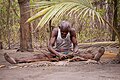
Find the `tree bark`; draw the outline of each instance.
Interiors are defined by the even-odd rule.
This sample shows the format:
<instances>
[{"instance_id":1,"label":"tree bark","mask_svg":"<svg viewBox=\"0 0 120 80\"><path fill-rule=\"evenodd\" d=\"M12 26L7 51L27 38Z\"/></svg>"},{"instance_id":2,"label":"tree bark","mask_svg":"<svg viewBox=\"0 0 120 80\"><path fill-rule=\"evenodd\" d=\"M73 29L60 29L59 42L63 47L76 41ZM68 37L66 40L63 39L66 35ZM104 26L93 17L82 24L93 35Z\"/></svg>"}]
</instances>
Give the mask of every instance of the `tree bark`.
<instances>
[{"instance_id":1,"label":"tree bark","mask_svg":"<svg viewBox=\"0 0 120 80\"><path fill-rule=\"evenodd\" d=\"M0 42L0 50L3 49L3 45L1 39Z\"/></svg>"},{"instance_id":2,"label":"tree bark","mask_svg":"<svg viewBox=\"0 0 120 80\"><path fill-rule=\"evenodd\" d=\"M7 20L6 27L8 28L7 31L8 44L8 49L11 49L10 44L10 35L11 37L10 33L11 35L10 30L10 0L8 0L7 13Z\"/></svg>"},{"instance_id":3,"label":"tree bark","mask_svg":"<svg viewBox=\"0 0 120 80\"><path fill-rule=\"evenodd\" d=\"M26 22L30 16L30 11L29 13L30 7L29 8L30 3L29 5L30 0L18 0L19 5L20 9L20 51L31 51L29 52L33 51L32 43L32 39L31 28L30 23L26 23Z\"/></svg>"},{"instance_id":4,"label":"tree bark","mask_svg":"<svg viewBox=\"0 0 120 80\"><path fill-rule=\"evenodd\" d=\"M49 22L49 27L50 33L49 37L51 37L52 32L53 28L52 24L51 26L52 18ZM47 0L45 1L49 1L51 0Z\"/></svg>"},{"instance_id":5,"label":"tree bark","mask_svg":"<svg viewBox=\"0 0 120 80\"><path fill-rule=\"evenodd\" d=\"M118 34L119 47L119 53L117 55L117 60L119 64L120 62L120 26L118 26L118 6L119 0L114 0L114 12L113 25L116 30L117 30Z\"/></svg>"},{"instance_id":6,"label":"tree bark","mask_svg":"<svg viewBox=\"0 0 120 80\"><path fill-rule=\"evenodd\" d=\"M51 25L52 19L51 21L50 19L49 24L50 36L51 38L52 31L54 27Z\"/></svg>"},{"instance_id":7,"label":"tree bark","mask_svg":"<svg viewBox=\"0 0 120 80\"><path fill-rule=\"evenodd\" d=\"M113 21L113 25L116 29L118 25L118 19L117 21L118 13L117 15L118 10L117 6L118 4L118 0L114 0L114 14ZM115 40L116 35L114 31L112 33L112 41L116 41Z\"/></svg>"}]
</instances>

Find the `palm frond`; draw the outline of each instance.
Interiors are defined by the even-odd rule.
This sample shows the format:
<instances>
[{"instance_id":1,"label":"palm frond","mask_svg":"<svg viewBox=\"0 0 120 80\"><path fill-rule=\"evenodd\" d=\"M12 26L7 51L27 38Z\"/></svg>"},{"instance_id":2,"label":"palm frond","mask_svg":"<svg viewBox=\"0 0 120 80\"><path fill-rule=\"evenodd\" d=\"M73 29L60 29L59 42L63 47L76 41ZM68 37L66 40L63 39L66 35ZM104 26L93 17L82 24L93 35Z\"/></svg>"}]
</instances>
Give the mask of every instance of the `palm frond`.
<instances>
[{"instance_id":1,"label":"palm frond","mask_svg":"<svg viewBox=\"0 0 120 80\"><path fill-rule=\"evenodd\" d=\"M101 25L101 23L104 23L104 21L101 16L95 9L92 5L90 1L91 0L67 0L69 1L65 0L62 0L62 2L58 0L52 0L51 2L49 1L45 1L37 2L38 5L42 7L39 9L40 11L34 15L30 18L29 18L27 22L33 21L34 20L40 17L41 17L41 19L36 28L38 28L40 26L41 28L48 22L52 19L54 18L54 20L57 19L61 18L59 17L61 16L65 14L66 14L66 15L71 13L75 14L76 12L79 13L78 16L80 19L85 17L86 16L91 16L91 17L94 22L95 18L97 18ZM42 8L43 5L45 8Z\"/></svg>"},{"instance_id":2,"label":"palm frond","mask_svg":"<svg viewBox=\"0 0 120 80\"><path fill-rule=\"evenodd\" d=\"M100 24L104 24L104 20L103 19L98 12L93 12L96 14L98 21L99 19Z\"/></svg>"},{"instance_id":3,"label":"palm frond","mask_svg":"<svg viewBox=\"0 0 120 80\"><path fill-rule=\"evenodd\" d=\"M67 1L66 3L62 3L66 5L60 10L58 12L55 16L54 19L59 19L60 17L61 16L65 14L67 14L67 12L70 12L68 11L75 7L78 6L70 2L68 3ZM64 13L63 14L63 12L64 12Z\"/></svg>"},{"instance_id":4,"label":"palm frond","mask_svg":"<svg viewBox=\"0 0 120 80\"><path fill-rule=\"evenodd\" d=\"M37 6L44 6L49 5L50 6L55 5L60 3L57 1L51 1L53 2L49 1L41 1L39 2L38 2L33 3Z\"/></svg>"},{"instance_id":5,"label":"palm frond","mask_svg":"<svg viewBox=\"0 0 120 80\"><path fill-rule=\"evenodd\" d=\"M29 22L30 22L42 16L48 12L50 10L51 10L52 7L47 7L49 8L46 8L41 11L37 13L33 16L26 21Z\"/></svg>"},{"instance_id":6,"label":"palm frond","mask_svg":"<svg viewBox=\"0 0 120 80\"><path fill-rule=\"evenodd\" d=\"M52 9L47 12L42 18L38 24L36 28L39 28L37 27L41 26L41 28L51 19L55 16L58 11L62 9L65 5L66 4L60 4L58 5L52 6ZM56 9L56 7L57 7L57 8Z\"/></svg>"}]
</instances>

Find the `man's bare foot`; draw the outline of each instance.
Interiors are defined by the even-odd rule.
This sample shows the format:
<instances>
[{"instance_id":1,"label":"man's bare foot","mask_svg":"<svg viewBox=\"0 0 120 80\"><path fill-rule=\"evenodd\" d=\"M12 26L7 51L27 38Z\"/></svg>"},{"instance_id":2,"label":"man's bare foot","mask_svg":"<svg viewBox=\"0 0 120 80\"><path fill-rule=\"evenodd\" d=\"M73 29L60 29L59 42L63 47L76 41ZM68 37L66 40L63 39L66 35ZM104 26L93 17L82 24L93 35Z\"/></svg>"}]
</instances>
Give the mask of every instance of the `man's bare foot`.
<instances>
[{"instance_id":1,"label":"man's bare foot","mask_svg":"<svg viewBox=\"0 0 120 80\"><path fill-rule=\"evenodd\" d=\"M86 62L88 64L98 64L99 62L95 60L88 59Z\"/></svg>"},{"instance_id":2,"label":"man's bare foot","mask_svg":"<svg viewBox=\"0 0 120 80\"><path fill-rule=\"evenodd\" d=\"M104 47L100 47L100 49L99 49L97 54L94 56L94 60L99 61L101 57L104 53L105 52L105 48Z\"/></svg>"},{"instance_id":3,"label":"man's bare foot","mask_svg":"<svg viewBox=\"0 0 120 80\"><path fill-rule=\"evenodd\" d=\"M16 64L18 62L14 61L16 60L14 59L7 54L9 53L4 53L4 56L5 60L12 64Z\"/></svg>"},{"instance_id":4,"label":"man's bare foot","mask_svg":"<svg viewBox=\"0 0 120 80\"><path fill-rule=\"evenodd\" d=\"M50 58L50 62L58 62L59 60L60 59L54 58Z\"/></svg>"}]
</instances>

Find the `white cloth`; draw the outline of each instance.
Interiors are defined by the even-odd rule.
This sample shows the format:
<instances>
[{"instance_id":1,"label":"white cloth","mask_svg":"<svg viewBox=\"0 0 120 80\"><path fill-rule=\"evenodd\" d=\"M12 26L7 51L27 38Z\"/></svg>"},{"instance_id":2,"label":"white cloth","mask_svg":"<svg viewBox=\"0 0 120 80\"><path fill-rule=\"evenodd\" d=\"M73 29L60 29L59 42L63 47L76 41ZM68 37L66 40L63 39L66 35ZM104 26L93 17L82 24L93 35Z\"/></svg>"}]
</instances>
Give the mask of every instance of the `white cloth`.
<instances>
[{"instance_id":1,"label":"white cloth","mask_svg":"<svg viewBox=\"0 0 120 80\"><path fill-rule=\"evenodd\" d=\"M64 52L70 52L72 47L72 43L70 37L70 33L68 32L69 33L65 36L67 37L63 39L61 36L61 32L59 28L58 29L58 33L56 43L56 47L57 51Z\"/></svg>"}]
</instances>

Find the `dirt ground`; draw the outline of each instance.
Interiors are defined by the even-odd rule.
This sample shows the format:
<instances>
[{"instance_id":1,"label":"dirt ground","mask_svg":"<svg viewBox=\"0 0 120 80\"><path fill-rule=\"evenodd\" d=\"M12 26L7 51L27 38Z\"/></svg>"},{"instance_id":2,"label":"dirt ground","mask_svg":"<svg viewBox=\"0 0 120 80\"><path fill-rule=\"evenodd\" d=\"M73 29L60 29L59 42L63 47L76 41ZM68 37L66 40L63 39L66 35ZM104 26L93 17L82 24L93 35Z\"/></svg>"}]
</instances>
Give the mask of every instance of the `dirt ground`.
<instances>
[{"instance_id":1,"label":"dirt ground","mask_svg":"<svg viewBox=\"0 0 120 80\"><path fill-rule=\"evenodd\" d=\"M5 61L3 54L7 52L8 53L13 57L25 57L32 56L34 54L39 53L39 51L31 52L33 53L25 52L16 52L16 50L0 50L0 67L1 65L0 72L0 80L120 80L120 64L113 64L109 63L115 56L118 52L118 49L114 47L115 48L111 48L105 47L106 49L105 55L102 57L101 62L103 63L97 64L87 64L83 61L77 62L72 62L66 63L65 61L57 62L46 62L48 61L41 62L27 63L12 65ZM62 64L65 63L67 64Z\"/></svg>"}]
</instances>

